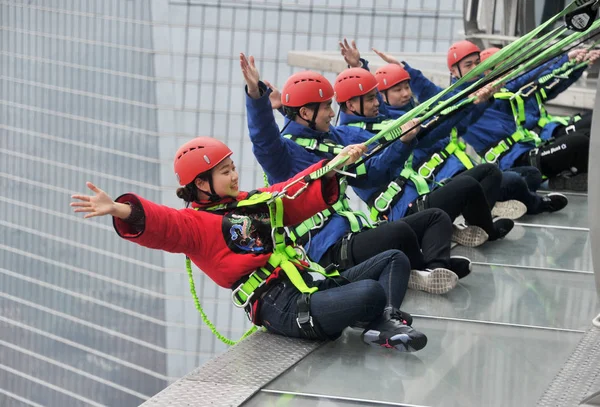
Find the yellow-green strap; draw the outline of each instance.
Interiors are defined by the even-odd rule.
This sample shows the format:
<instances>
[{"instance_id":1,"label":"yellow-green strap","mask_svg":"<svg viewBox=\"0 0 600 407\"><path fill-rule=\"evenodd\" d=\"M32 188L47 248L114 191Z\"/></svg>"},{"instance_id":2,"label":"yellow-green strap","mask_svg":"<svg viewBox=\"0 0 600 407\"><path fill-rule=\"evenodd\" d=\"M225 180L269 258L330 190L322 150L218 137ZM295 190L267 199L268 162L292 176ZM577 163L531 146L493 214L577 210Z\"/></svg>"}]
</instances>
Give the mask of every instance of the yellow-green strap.
<instances>
[{"instance_id":1,"label":"yellow-green strap","mask_svg":"<svg viewBox=\"0 0 600 407\"><path fill-rule=\"evenodd\" d=\"M317 139L297 137L290 134L283 135L283 137L292 141L310 151L317 151L336 155L340 153L344 147L344 146L332 143L323 142L319 142ZM367 171L364 163L361 164L361 160L357 161L357 164L355 168L355 172L357 176L361 176L365 175Z\"/></svg>"},{"instance_id":2,"label":"yellow-green strap","mask_svg":"<svg viewBox=\"0 0 600 407\"><path fill-rule=\"evenodd\" d=\"M413 182L416 188L419 195L423 195L430 192L429 186L426 179L414 170L412 166L413 154L411 154L405 163L405 165L400 175L402 177L408 179Z\"/></svg>"}]
</instances>

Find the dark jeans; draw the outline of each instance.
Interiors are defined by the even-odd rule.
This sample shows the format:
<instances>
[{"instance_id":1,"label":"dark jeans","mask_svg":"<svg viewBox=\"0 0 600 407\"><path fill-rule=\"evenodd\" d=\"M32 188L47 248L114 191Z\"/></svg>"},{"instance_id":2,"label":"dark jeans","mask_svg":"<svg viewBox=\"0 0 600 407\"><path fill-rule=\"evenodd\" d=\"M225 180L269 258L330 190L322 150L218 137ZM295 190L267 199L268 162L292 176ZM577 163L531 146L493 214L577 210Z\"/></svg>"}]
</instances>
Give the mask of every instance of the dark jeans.
<instances>
[{"instance_id":1,"label":"dark jeans","mask_svg":"<svg viewBox=\"0 0 600 407\"><path fill-rule=\"evenodd\" d=\"M519 173L510 171L505 171L503 174L500 197L499 201L516 200L521 202L526 205L528 214L537 214L542 212L542 197L530 191L524 178Z\"/></svg>"},{"instance_id":2,"label":"dark jeans","mask_svg":"<svg viewBox=\"0 0 600 407\"><path fill-rule=\"evenodd\" d=\"M469 176L460 175L451 179L443 186L418 199L424 199L424 204L425 208L438 208L447 213L453 222L461 213L468 224L481 227L490 237L492 241L496 235L490 209L481 184L476 180ZM413 202L410 207L407 213L412 214L419 212L419 208L417 204Z\"/></svg>"},{"instance_id":3,"label":"dark jeans","mask_svg":"<svg viewBox=\"0 0 600 407\"><path fill-rule=\"evenodd\" d=\"M400 308L408 285L410 267L407 257L399 250L390 250L379 254L360 264L341 273L346 281L330 279L316 282L320 290L311 295L310 311L314 322L319 326L324 335L323 339L336 339L345 328L358 322L372 321L381 315L385 307ZM261 301L259 315L266 329L273 333L293 337L304 337L303 333L296 322L297 314L297 301L301 294L289 281L275 282Z\"/></svg>"},{"instance_id":4,"label":"dark jeans","mask_svg":"<svg viewBox=\"0 0 600 407\"><path fill-rule=\"evenodd\" d=\"M342 245L347 244L350 266L358 264L384 251L394 249L402 251L408 257L412 269L425 270L423 269L449 268L452 227L452 222L446 213L438 209L430 209L403 218L400 220L381 224L373 229L367 229L351 235L347 242L340 241L335 244L322 256L320 264L326 267L330 264L343 264L341 257Z\"/></svg>"}]
</instances>

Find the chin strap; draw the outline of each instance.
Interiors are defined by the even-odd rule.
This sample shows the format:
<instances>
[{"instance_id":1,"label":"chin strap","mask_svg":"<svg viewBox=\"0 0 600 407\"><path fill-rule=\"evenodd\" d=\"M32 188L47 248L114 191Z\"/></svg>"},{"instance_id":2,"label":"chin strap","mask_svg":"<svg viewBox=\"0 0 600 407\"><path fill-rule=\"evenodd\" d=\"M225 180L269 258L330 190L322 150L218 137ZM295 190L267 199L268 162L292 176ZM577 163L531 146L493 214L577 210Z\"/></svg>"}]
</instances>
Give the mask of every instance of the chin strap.
<instances>
[{"instance_id":1,"label":"chin strap","mask_svg":"<svg viewBox=\"0 0 600 407\"><path fill-rule=\"evenodd\" d=\"M211 202L216 202L221 200L222 198L215 192L212 177L212 173L208 180L210 191L211 192L205 191L203 190L198 188L199 191L202 192L208 196L208 200Z\"/></svg>"}]
</instances>

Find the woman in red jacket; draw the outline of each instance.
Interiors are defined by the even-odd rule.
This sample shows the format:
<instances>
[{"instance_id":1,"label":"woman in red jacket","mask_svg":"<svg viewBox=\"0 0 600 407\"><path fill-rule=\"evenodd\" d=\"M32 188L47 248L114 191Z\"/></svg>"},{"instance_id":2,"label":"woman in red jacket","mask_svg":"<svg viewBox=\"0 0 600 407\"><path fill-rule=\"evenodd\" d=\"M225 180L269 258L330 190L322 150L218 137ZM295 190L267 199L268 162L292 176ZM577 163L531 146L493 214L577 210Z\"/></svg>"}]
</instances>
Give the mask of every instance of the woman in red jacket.
<instances>
[{"instance_id":1,"label":"woman in red jacket","mask_svg":"<svg viewBox=\"0 0 600 407\"><path fill-rule=\"evenodd\" d=\"M271 275L253 293L241 298L254 323L263 326L271 332L291 337L336 339L347 326L363 327L363 341L370 344L405 351L415 351L423 348L427 342L425 335L413 329L410 315L399 310L407 288L410 266L405 254L396 250L387 251L341 273L340 277L314 281L308 272L300 272L302 283L319 290L311 294L302 293L290 279L272 259L275 231L268 203L255 198L263 193L285 193L282 198L284 227L295 225L325 209L339 198L338 179L333 171L314 181L292 183L323 167L325 161L315 164L288 181L248 193L238 191L238 174L231 158L232 151L224 144L213 138L199 137L183 145L176 154L174 166L180 186L176 195L195 208L177 210L151 202L131 193L123 194L114 201L103 191L90 183L86 184L95 195L73 195L75 212L86 212L85 218L111 214L116 232L123 238L149 248L184 254L221 287L233 289L235 294L259 273ZM346 164L354 162L367 150L363 145L349 145L334 160L347 156Z\"/></svg>"}]
</instances>

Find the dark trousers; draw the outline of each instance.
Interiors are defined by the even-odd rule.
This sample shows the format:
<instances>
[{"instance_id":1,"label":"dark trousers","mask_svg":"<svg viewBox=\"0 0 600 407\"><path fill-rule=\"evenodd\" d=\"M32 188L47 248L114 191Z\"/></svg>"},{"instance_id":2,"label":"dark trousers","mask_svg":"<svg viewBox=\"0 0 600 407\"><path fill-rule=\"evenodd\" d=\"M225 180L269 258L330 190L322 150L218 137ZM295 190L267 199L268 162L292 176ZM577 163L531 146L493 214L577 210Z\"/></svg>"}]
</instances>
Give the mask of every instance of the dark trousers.
<instances>
[{"instance_id":1,"label":"dark trousers","mask_svg":"<svg viewBox=\"0 0 600 407\"><path fill-rule=\"evenodd\" d=\"M434 269L439 267L449 268L450 249L452 230L452 223L448 215L438 209L430 209L406 217L400 220L381 224L373 229L368 229L350 235L343 240L336 243L325 253L320 262L325 267L330 264L342 265L346 267L358 264L384 251L394 249L402 251L408 257L412 269ZM343 251L347 251L347 261L343 256Z\"/></svg>"},{"instance_id":2,"label":"dark trousers","mask_svg":"<svg viewBox=\"0 0 600 407\"><path fill-rule=\"evenodd\" d=\"M482 186L474 177L460 175L451 179L443 186L433 191L429 194L418 199L424 199L424 208L438 208L447 213L453 222L461 213L468 224L481 227L491 238L496 234L493 223L490 209ZM407 214L413 214L419 212L419 204L412 203Z\"/></svg>"},{"instance_id":3,"label":"dark trousers","mask_svg":"<svg viewBox=\"0 0 600 407\"><path fill-rule=\"evenodd\" d=\"M386 307L400 308L407 289L410 270L408 258L399 250L389 250L381 253L341 273L344 279L329 279L318 282L319 290L310 296L310 314L324 335L321 339L336 339L345 328L358 322L369 322L380 316ZM271 332L290 337L305 337L296 320L298 312L297 302L301 294L289 281L282 281L273 284L261 301L259 315L264 327Z\"/></svg>"}]
</instances>

